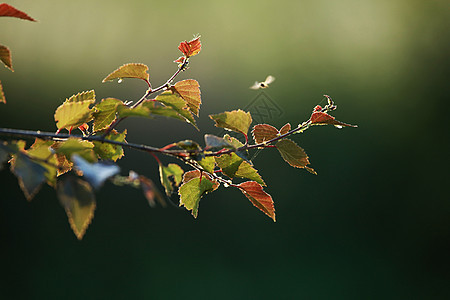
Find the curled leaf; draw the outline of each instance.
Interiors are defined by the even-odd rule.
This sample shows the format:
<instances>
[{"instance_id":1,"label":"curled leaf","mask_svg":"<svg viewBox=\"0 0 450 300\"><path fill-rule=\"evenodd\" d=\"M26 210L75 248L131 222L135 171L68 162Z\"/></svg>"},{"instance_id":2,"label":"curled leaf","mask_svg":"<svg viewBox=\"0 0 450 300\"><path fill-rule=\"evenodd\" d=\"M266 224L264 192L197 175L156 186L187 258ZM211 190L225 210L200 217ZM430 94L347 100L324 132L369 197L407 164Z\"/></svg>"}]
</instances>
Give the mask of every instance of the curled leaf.
<instances>
[{"instance_id":1,"label":"curled leaf","mask_svg":"<svg viewBox=\"0 0 450 300\"><path fill-rule=\"evenodd\" d=\"M251 201L254 206L258 208L268 216L273 219L274 223L276 221L275 216L275 210L273 200L271 196L263 190L262 186L256 182L252 181L248 181L242 183L237 186L245 196Z\"/></svg>"},{"instance_id":2,"label":"curled leaf","mask_svg":"<svg viewBox=\"0 0 450 300\"><path fill-rule=\"evenodd\" d=\"M190 42L185 41L180 43L178 47L178 48L187 58L198 54L201 50L201 47L200 36L188 41Z\"/></svg>"},{"instance_id":3,"label":"curled leaf","mask_svg":"<svg viewBox=\"0 0 450 300\"><path fill-rule=\"evenodd\" d=\"M315 110L312 114L310 119L312 125L333 125L338 128L347 127L357 127L357 125L353 125L338 121L332 116L324 112L319 111L318 112L316 108Z\"/></svg>"},{"instance_id":4,"label":"curled leaf","mask_svg":"<svg viewBox=\"0 0 450 300\"><path fill-rule=\"evenodd\" d=\"M148 69L148 66L138 63L130 63L122 66L117 69L111 73L105 78L101 81L104 82L109 81L115 79L130 78L134 78L141 79L147 82L148 82L149 78L149 74L147 73Z\"/></svg>"},{"instance_id":5,"label":"curled leaf","mask_svg":"<svg viewBox=\"0 0 450 300\"><path fill-rule=\"evenodd\" d=\"M36 21L36 20L32 18L27 14L25 12L21 11L10 5L5 3L1 3L3 4L0 4L0 16L13 17L26 20L32 21Z\"/></svg>"},{"instance_id":6,"label":"curled leaf","mask_svg":"<svg viewBox=\"0 0 450 300\"><path fill-rule=\"evenodd\" d=\"M14 71L12 65L12 60L11 53L8 47L1 45L0 46L0 59L4 64L4 65L12 71Z\"/></svg>"}]
</instances>

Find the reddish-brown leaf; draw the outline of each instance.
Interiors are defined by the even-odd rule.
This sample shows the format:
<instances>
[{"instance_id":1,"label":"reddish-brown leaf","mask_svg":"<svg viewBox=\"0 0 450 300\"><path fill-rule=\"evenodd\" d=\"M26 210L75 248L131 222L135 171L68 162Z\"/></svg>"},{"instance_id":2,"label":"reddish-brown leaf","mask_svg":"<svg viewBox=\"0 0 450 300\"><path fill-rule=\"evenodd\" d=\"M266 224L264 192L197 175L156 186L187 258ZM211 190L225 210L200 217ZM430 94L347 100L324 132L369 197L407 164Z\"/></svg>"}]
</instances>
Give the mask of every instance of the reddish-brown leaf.
<instances>
[{"instance_id":1,"label":"reddish-brown leaf","mask_svg":"<svg viewBox=\"0 0 450 300\"><path fill-rule=\"evenodd\" d=\"M258 124L253 127L252 132L253 138L256 143L259 144L265 141L268 141L278 136L279 132L276 128L270 125L266 124Z\"/></svg>"},{"instance_id":2,"label":"reddish-brown leaf","mask_svg":"<svg viewBox=\"0 0 450 300\"><path fill-rule=\"evenodd\" d=\"M183 80L176 83L172 88L181 98L185 100L188 105L190 110L196 115L199 116L199 110L201 103L201 98L200 94L201 94L199 87L199 83L195 80L191 79L186 79L188 80Z\"/></svg>"},{"instance_id":3,"label":"reddish-brown leaf","mask_svg":"<svg viewBox=\"0 0 450 300\"><path fill-rule=\"evenodd\" d=\"M4 64L4 65L12 71L14 71L12 66L12 62L11 53L8 47L1 45L0 46L0 59Z\"/></svg>"},{"instance_id":4,"label":"reddish-brown leaf","mask_svg":"<svg viewBox=\"0 0 450 300\"><path fill-rule=\"evenodd\" d=\"M290 123L285 124L280 130L280 133L281 135L285 134L291 130L291 126Z\"/></svg>"},{"instance_id":5,"label":"reddish-brown leaf","mask_svg":"<svg viewBox=\"0 0 450 300\"><path fill-rule=\"evenodd\" d=\"M341 128L345 126L348 127L358 127L355 125L353 125L338 121L332 116L324 112L319 111L315 110L312 114L310 120L311 120L311 124L316 125L333 125L339 128Z\"/></svg>"},{"instance_id":6,"label":"reddish-brown leaf","mask_svg":"<svg viewBox=\"0 0 450 300\"><path fill-rule=\"evenodd\" d=\"M261 185L254 181L249 181L241 183L237 186L251 202L255 206L275 221L276 221L275 216L275 210L273 201L271 196L264 191Z\"/></svg>"},{"instance_id":7,"label":"reddish-brown leaf","mask_svg":"<svg viewBox=\"0 0 450 300\"><path fill-rule=\"evenodd\" d=\"M2 16L13 17L31 21L36 21L36 20L32 18L27 14L24 12L19 10L8 4L4 3L0 4L0 16Z\"/></svg>"},{"instance_id":8,"label":"reddish-brown leaf","mask_svg":"<svg viewBox=\"0 0 450 300\"><path fill-rule=\"evenodd\" d=\"M188 42L186 41L180 43L178 47L178 48L186 57L190 57L198 54L201 50L201 46L200 37L197 37Z\"/></svg>"}]
</instances>

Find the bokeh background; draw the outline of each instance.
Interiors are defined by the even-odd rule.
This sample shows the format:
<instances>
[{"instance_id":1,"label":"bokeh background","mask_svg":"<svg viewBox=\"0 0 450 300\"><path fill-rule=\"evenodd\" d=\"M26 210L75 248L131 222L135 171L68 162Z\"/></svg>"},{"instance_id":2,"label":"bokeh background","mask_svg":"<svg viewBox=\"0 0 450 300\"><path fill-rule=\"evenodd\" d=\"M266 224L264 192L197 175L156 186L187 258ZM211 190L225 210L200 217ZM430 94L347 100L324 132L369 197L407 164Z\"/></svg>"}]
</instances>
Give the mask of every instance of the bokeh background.
<instances>
[{"instance_id":1,"label":"bokeh background","mask_svg":"<svg viewBox=\"0 0 450 300\"><path fill-rule=\"evenodd\" d=\"M308 118L313 107L324 102L322 94L330 94L338 105L336 119L359 125L359 129L324 127L315 127L293 139L307 151L318 176L289 167L275 151L264 151L253 160L269 187L265 189L274 197L278 222L273 222L258 210L238 191L224 188L201 199L198 219L194 219L186 210L173 207L151 209L138 189L116 187L109 183L98 192L95 217L83 240L79 242L70 229L65 212L51 189L46 187L28 204L14 177L6 168L0 172L0 214L1 264L0 299L393 299L450 299L450 200L447 192L449 159L448 104L449 60L449 5L447 1L390 0L208 1L95 1L9 0L10 4L30 14L38 23L9 18L0 18L0 43L9 46L13 54L14 74L2 66L0 76L8 103L0 106L0 127L54 131L53 111L66 98L80 91L95 89L98 98L114 97L124 100L136 100L144 93L145 83L126 79L122 84L100 82L106 75L125 62L140 62L149 65L152 85L160 85L176 70L177 44L197 33L202 35L203 51L191 60L191 68L178 78L194 78L200 81L203 101L199 122L201 133L185 123L164 119L128 119L121 126L129 131L128 140L158 146L186 138L202 141L205 133L221 133L212 123L207 114L246 107L258 94L247 88L256 80L263 80L269 73L278 78L266 92L284 113L266 121L278 127L288 122L294 125ZM120 164L124 176L130 168L158 182L157 164L147 155L129 150Z\"/></svg>"}]
</instances>

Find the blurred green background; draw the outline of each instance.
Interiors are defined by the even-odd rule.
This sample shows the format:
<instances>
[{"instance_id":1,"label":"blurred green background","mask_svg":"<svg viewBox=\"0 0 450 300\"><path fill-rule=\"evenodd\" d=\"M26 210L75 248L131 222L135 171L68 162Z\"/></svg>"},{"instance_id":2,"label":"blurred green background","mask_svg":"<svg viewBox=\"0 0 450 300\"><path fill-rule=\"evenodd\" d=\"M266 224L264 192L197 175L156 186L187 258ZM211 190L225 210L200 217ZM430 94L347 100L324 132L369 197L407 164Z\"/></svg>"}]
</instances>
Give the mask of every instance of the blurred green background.
<instances>
[{"instance_id":1,"label":"blurred green background","mask_svg":"<svg viewBox=\"0 0 450 300\"><path fill-rule=\"evenodd\" d=\"M387 0L375 1L333 0L283 1L89 1L6 1L37 19L38 23L0 17L0 43L9 46L13 54L14 74L2 66L0 76L8 103L0 106L0 127L55 131L53 116L55 108L66 98L80 91L95 89L98 98L114 97L124 100L136 100L144 93L145 84L131 80L102 84L101 80L118 66L132 61L148 64L154 87L164 82L177 68L172 61L179 56L178 43L197 33L202 35L203 51L191 60L191 68L178 78L195 78L200 82L203 102L199 119L200 133L190 126L176 121L137 119L124 121L121 128L128 128L128 140L158 146L188 138L202 142L204 133L221 133L212 123L207 114L246 107L259 93L247 88L256 80L263 80L269 73L277 78L266 93L285 113L266 121L278 127L287 122L295 125L308 118L313 107L323 101L323 94L331 95L339 107L334 116L341 121L359 125L359 129L324 127L315 127L293 139L307 151L318 176L289 167L275 151L263 151L253 161L267 183L276 206L277 223L258 211L239 191L224 188L201 199L198 219L194 219L186 210L171 207L151 209L138 190L107 185L98 192L95 217L83 240L79 242L70 229L65 212L50 187L44 187L31 203L27 203L13 175L5 169L0 172L1 188L0 215L1 263L0 299L388 299L450 299L450 201L447 194L449 145L447 108L449 73L449 5L447 1ZM128 150L120 164L124 175L131 169L158 181L157 165L150 156Z\"/></svg>"}]
</instances>

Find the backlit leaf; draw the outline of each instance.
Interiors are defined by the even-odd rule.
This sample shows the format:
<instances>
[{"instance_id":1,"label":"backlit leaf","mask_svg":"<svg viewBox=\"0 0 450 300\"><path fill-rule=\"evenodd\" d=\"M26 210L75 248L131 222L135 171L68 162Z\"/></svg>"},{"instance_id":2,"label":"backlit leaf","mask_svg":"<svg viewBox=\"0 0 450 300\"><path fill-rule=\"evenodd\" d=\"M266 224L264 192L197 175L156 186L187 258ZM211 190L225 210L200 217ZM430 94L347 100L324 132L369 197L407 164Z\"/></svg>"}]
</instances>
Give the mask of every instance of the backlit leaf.
<instances>
[{"instance_id":1,"label":"backlit leaf","mask_svg":"<svg viewBox=\"0 0 450 300\"><path fill-rule=\"evenodd\" d=\"M123 104L119 104L117 108L118 113L120 118L127 117L133 117L131 116L138 117L150 117L150 110L146 107L141 104L136 107L132 108L127 106Z\"/></svg>"},{"instance_id":2,"label":"backlit leaf","mask_svg":"<svg viewBox=\"0 0 450 300\"><path fill-rule=\"evenodd\" d=\"M249 127L252 122L251 114L249 112L245 112L241 110L233 110L235 111L226 112L214 115L210 115L210 118L216 122L215 126L218 127L237 132L247 135Z\"/></svg>"},{"instance_id":3,"label":"backlit leaf","mask_svg":"<svg viewBox=\"0 0 450 300\"><path fill-rule=\"evenodd\" d=\"M216 136L211 134L205 134L204 139L205 137L205 146L206 144L205 150L214 151L218 151L224 148L231 149L235 148L232 144L225 139Z\"/></svg>"},{"instance_id":4,"label":"backlit leaf","mask_svg":"<svg viewBox=\"0 0 450 300\"><path fill-rule=\"evenodd\" d=\"M324 112L318 111L314 111L311 116L310 120L312 125L333 125L338 128L347 127L358 127L355 125L353 125L341 122L337 120L332 116Z\"/></svg>"},{"instance_id":5,"label":"backlit leaf","mask_svg":"<svg viewBox=\"0 0 450 300\"><path fill-rule=\"evenodd\" d=\"M197 177L191 179L180 186L178 193L180 197L180 206L184 205L186 209L191 211L192 215L197 219L198 213L199 203L202 196L207 193L213 191L218 184L209 179L207 175L203 174L201 178ZM190 171L184 175L187 176L191 176L193 175Z\"/></svg>"},{"instance_id":6,"label":"backlit leaf","mask_svg":"<svg viewBox=\"0 0 450 300\"><path fill-rule=\"evenodd\" d=\"M275 210L273 201L271 196L264 191L261 185L256 182L252 181L248 181L242 183L238 185L239 188L243 193L252 203L255 206L275 221Z\"/></svg>"},{"instance_id":7,"label":"backlit leaf","mask_svg":"<svg viewBox=\"0 0 450 300\"><path fill-rule=\"evenodd\" d=\"M34 162L39 164L46 169L45 175L47 183L54 188L56 185L57 168L58 162L56 156L51 149L51 147L54 143L53 141L49 141L38 139L36 139L32 146L26 152L29 157L39 159Z\"/></svg>"},{"instance_id":8,"label":"backlit leaf","mask_svg":"<svg viewBox=\"0 0 450 300\"><path fill-rule=\"evenodd\" d=\"M291 126L290 123L288 123L284 125L280 130L280 135L283 135L287 133L291 130Z\"/></svg>"},{"instance_id":9,"label":"backlit leaf","mask_svg":"<svg viewBox=\"0 0 450 300\"><path fill-rule=\"evenodd\" d=\"M80 140L76 138L70 138L63 142L55 143L52 148L54 149L55 153L59 154L63 154L69 161L73 154L77 154L82 157L86 160L90 162L94 162L97 160L94 151L93 152L94 145L92 142Z\"/></svg>"},{"instance_id":10,"label":"backlit leaf","mask_svg":"<svg viewBox=\"0 0 450 300\"><path fill-rule=\"evenodd\" d=\"M204 157L196 162L206 171L210 173L212 173L214 170L216 164L213 156L208 156Z\"/></svg>"},{"instance_id":11,"label":"backlit leaf","mask_svg":"<svg viewBox=\"0 0 450 300\"><path fill-rule=\"evenodd\" d=\"M58 129L69 129L73 127L77 127L83 124L89 122L92 118L93 110L89 107L96 101L92 100L84 100L86 101L72 102L65 102L57 108L54 117L57 123L56 125Z\"/></svg>"},{"instance_id":12,"label":"backlit leaf","mask_svg":"<svg viewBox=\"0 0 450 300\"><path fill-rule=\"evenodd\" d=\"M57 195L61 204L65 210L69 220L70 225L77 238L81 240L93 218L96 205L95 196L91 186L85 181L79 178L72 176L67 176L57 182Z\"/></svg>"},{"instance_id":13,"label":"backlit leaf","mask_svg":"<svg viewBox=\"0 0 450 300\"><path fill-rule=\"evenodd\" d=\"M88 100L94 100L95 102L95 91L93 90L89 90L91 91L86 91L73 95L64 102L80 102Z\"/></svg>"},{"instance_id":14,"label":"backlit leaf","mask_svg":"<svg viewBox=\"0 0 450 300\"><path fill-rule=\"evenodd\" d=\"M258 124L253 127L252 132L253 138L256 144L259 144L263 142L268 141L278 136L279 132L276 128L270 125L266 124Z\"/></svg>"},{"instance_id":15,"label":"backlit leaf","mask_svg":"<svg viewBox=\"0 0 450 300\"><path fill-rule=\"evenodd\" d=\"M209 180L213 181L214 184L213 185L212 191L216 190L220 185L218 181L214 180L210 175L205 173L198 170L193 170L185 173L184 173L182 181L182 183L185 183L195 178L200 178L200 174L202 174L202 177L208 178Z\"/></svg>"},{"instance_id":16,"label":"backlit leaf","mask_svg":"<svg viewBox=\"0 0 450 300\"><path fill-rule=\"evenodd\" d=\"M141 104L145 107L149 109L151 114L155 115L159 115L171 118L174 118L179 120L185 122L185 118L178 114L176 110L175 110L171 107L161 105L157 102L150 100L146 100Z\"/></svg>"},{"instance_id":17,"label":"backlit leaf","mask_svg":"<svg viewBox=\"0 0 450 300\"><path fill-rule=\"evenodd\" d=\"M179 165L172 163L167 166L159 165L159 168L161 184L164 186L166 194L169 196L173 193L174 189L180 185L184 171Z\"/></svg>"},{"instance_id":18,"label":"backlit leaf","mask_svg":"<svg viewBox=\"0 0 450 300\"><path fill-rule=\"evenodd\" d=\"M191 140L186 140L178 142L177 141L176 145L181 148L185 150L201 150L201 148L198 143L195 142Z\"/></svg>"},{"instance_id":19,"label":"backlit leaf","mask_svg":"<svg viewBox=\"0 0 450 300\"><path fill-rule=\"evenodd\" d=\"M170 107L174 110L186 120L186 122L190 123L191 124L198 130L198 128L196 124L196 122L188 106L186 101L171 91L166 91L156 97L155 100L165 105L166 106Z\"/></svg>"},{"instance_id":20,"label":"backlit leaf","mask_svg":"<svg viewBox=\"0 0 450 300\"><path fill-rule=\"evenodd\" d=\"M266 186L266 185L262 178L259 174L256 169L251 166L247 161L243 161L242 163L235 174L235 177L244 178L252 180L264 186Z\"/></svg>"},{"instance_id":21,"label":"backlit leaf","mask_svg":"<svg viewBox=\"0 0 450 300\"><path fill-rule=\"evenodd\" d=\"M6 103L6 99L3 91L3 88L0 80L0 103Z\"/></svg>"},{"instance_id":22,"label":"backlit leaf","mask_svg":"<svg viewBox=\"0 0 450 300\"><path fill-rule=\"evenodd\" d=\"M122 66L117 69L111 73L105 78L104 78L102 82L104 82L109 81L114 79L131 78L136 78L141 79L148 82L149 78L149 74L147 73L148 69L148 66L138 63L130 63Z\"/></svg>"},{"instance_id":23,"label":"backlit leaf","mask_svg":"<svg viewBox=\"0 0 450 300\"><path fill-rule=\"evenodd\" d=\"M215 157L215 160L218 166L222 171L225 175L231 178L234 178L236 173L243 162L244 160L234 153L229 153L231 154L225 154L218 156Z\"/></svg>"},{"instance_id":24,"label":"backlit leaf","mask_svg":"<svg viewBox=\"0 0 450 300\"><path fill-rule=\"evenodd\" d=\"M3 4L0 4L0 16L2 16L13 17L31 21L36 21L36 20L32 18L27 14L25 12L21 11L10 5L5 3L1 3Z\"/></svg>"},{"instance_id":25,"label":"backlit leaf","mask_svg":"<svg viewBox=\"0 0 450 300\"><path fill-rule=\"evenodd\" d=\"M116 161L124 156L123 146L108 143L104 143L99 141L93 141L94 146L93 151L99 156L101 160L109 160ZM125 140L127 132L126 128L122 133L117 132L116 130L112 130L104 139L109 140L120 142L126 142ZM103 134L100 131L99 134Z\"/></svg>"},{"instance_id":26,"label":"backlit leaf","mask_svg":"<svg viewBox=\"0 0 450 300\"><path fill-rule=\"evenodd\" d=\"M95 163L90 163L83 159L81 156L74 154L71 158L75 165L76 169L82 173L84 178L89 182L94 189L99 189L103 185L104 181L120 172L120 168L116 165L112 163L99 162Z\"/></svg>"},{"instance_id":27,"label":"backlit leaf","mask_svg":"<svg viewBox=\"0 0 450 300\"><path fill-rule=\"evenodd\" d=\"M277 142L276 147L280 153L283 159L287 162L292 166L298 168L304 168L310 163L307 155L304 150L291 140L287 139L283 139Z\"/></svg>"},{"instance_id":28,"label":"backlit leaf","mask_svg":"<svg viewBox=\"0 0 450 300\"><path fill-rule=\"evenodd\" d=\"M107 98L98 103L95 107L95 111L93 115L94 120L93 125L93 130L94 132L102 130L108 128L116 118L117 107L122 104L122 101L114 98Z\"/></svg>"},{"instance_id":29,"label":"backlit leaf","mask_svg":"<svg viewBox=\"0 0 450 300\"><path fill-rule=\"evenodd\" d=\"M41 186L46 180L45 174L47 171L44 167L29 158L24 154L19 152L19 153L13 155L13 159L11 161L11 170L17 177L21 188L24 193L27 200L30 201L39 190Z\"/></svg>"},{"instance_id":30,"label":"backlit leaf","mask_svg":"<svg viewBox=\"0 0 450 300\"><path fill-rule=\"evenodd\" d=\"M14 71L12 66L12 62L11 53L8 47L1 45L0 46L0 59L4 64L4 65L12 71Z\"/></svg>"},{"instance_id":31,"label":"backlit leaf","mask_svg":"<svg viewBox=\"0 0 450 300\"><path fill-rule=\"evenodd\" d=\"M178 48L186 57L190 57L198 54L201 50L201 46L200 37L196 37L188 42L186 41L180 43L178 47Z\"/></svg>"},{"instance_id":32,"label":"backlit leaf","mask_svg":"<svg viewBox=\"0 0 450 300\"><path fill-rule=\"evenodd\" d=\"M199 114L199 110L201 103L201 99L199 85L197 81L192 79L188 79L181 81L177 82L174 86L171 87L171 90L177 93L180 97L184 99L193 113L198 116Z\"/></svg>"}]
</instances>

